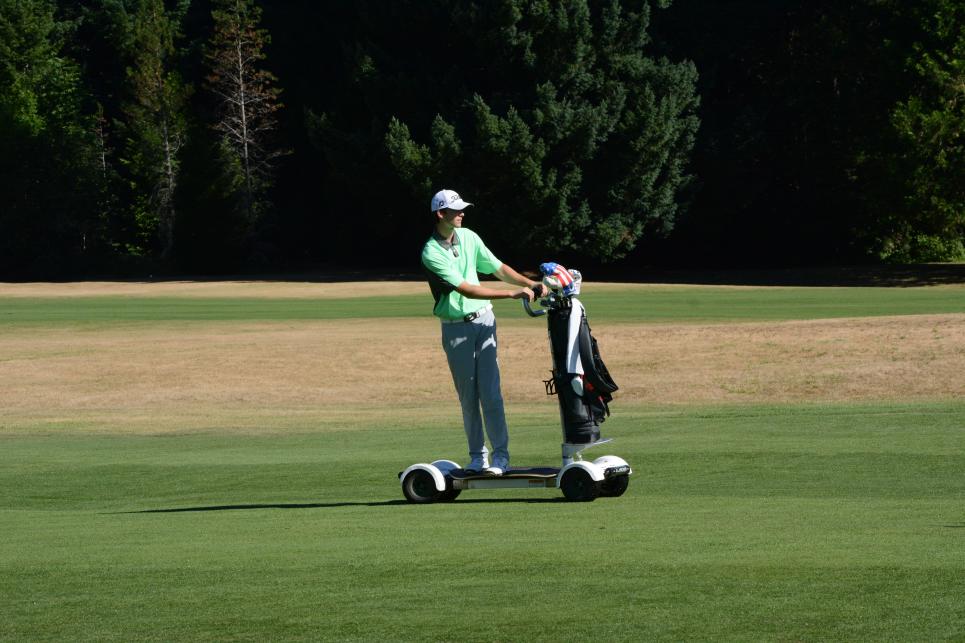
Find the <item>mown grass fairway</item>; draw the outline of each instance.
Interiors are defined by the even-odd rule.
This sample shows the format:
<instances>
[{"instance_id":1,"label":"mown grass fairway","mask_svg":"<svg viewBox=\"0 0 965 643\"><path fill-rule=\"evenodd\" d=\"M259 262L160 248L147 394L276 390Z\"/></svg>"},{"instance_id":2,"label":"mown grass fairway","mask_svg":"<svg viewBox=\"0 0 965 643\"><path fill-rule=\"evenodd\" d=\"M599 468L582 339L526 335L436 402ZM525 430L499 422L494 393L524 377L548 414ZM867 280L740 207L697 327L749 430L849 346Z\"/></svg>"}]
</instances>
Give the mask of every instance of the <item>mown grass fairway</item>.
<instances>
[{"instance_id":1,"label":"mown grass fairway","mask_svg":"<svg viewBox=\"0 0 965 643\"><path fill-rule=\"evenodd\" d=\"M907 288L853 288L658 287L637 285L605 284L602 290L588 289L583 298L594 318L612 322L636 322L770 321L933 313L965 313L964 289L953 287ZM299 297L285 297L284 285L276 290L283 296L237 297L238 289L232 289L233 297L178 297L176 290L165 289L165 296L128 295L124 297L101 295L38 297L24 296L3 298L0 324L61 323L151 322L192 320L227 321L233 320L258 321L343 319L348 318L425 317L431 314L431 301L422 285L403 284L400 291L420 290L414 294L393 295L390 283L383 294L365 296L371 289L359 289L360 296L345 296L350 291L339 287L336 296L313 298L299 288ZM516 317L523 316L516 302L498 301L499 309Z\"/></svg>"},{"instance_id":2,"label":"mown grass fairway","mask_svg":"<svg viewBox=\"0 0 965 643\"><path fill-rule=\"evenodd\" d=\"M608 287L585 299L595 333L621 389L603 433L618 438L611 448L635 467L627 495L586 504L565 503L556 491L465 492L452 505L414 506L404 503L395 474L414 461L463 457L464 439L436 328L418 294L319 297L162 296L24 297L0 293L0 517L4 543L0 550L0 640L705 640L960 640L965 629L965 296L963 288L855 289L835 300L832 290ZM556 403L539 392L549 358L539 344L543 325L501 306L500 333L514 465L550 464L559 458ZM413 354L397 358L399 343Z\"/></svg>"}]
</instances>

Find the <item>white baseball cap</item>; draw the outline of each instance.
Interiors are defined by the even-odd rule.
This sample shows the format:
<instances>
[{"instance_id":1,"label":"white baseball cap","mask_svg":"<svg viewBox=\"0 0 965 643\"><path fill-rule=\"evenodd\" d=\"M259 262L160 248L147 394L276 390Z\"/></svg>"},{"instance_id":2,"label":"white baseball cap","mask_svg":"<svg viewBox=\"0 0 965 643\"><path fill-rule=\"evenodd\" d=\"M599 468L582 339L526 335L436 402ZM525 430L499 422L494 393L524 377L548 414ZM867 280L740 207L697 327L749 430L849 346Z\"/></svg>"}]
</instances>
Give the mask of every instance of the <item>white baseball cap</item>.
<instances>
[{"instance_id":1,"label":"white baseball cap","mask_svg":"<svg viewBox=\"0 0 965 643\"><path fill-rule=\"evenodd\" d=\"M473 204L462 200L458 193L452 190L444 189L436 193L433 197L431 203L431 211L434 212L448 208L456 210L462 210Z\"/></svg>"}]
</instances>

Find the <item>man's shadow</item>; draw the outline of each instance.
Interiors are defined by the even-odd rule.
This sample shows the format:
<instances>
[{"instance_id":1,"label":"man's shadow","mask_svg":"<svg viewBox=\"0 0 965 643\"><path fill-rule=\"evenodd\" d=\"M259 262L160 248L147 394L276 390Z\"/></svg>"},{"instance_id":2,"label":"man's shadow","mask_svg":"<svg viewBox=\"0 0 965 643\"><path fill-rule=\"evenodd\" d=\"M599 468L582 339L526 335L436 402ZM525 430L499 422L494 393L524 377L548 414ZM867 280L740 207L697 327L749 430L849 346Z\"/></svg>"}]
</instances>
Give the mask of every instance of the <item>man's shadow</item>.
<instances>
[{"instance_id":1,"label":"man's shadow","mask_svg":"<svg viewBox=\"0 0 965 643\"><path fill-rule=\"evenodd\" d=\"M110 512L114 514L158 514L225 511L279 509L285 510L298 509L321 509L345 507L391 507L418 506L405 500L399 499L375 502L343 502L321 503L282 503L219 505L207 506L151 509L120 512ZM505 498L503 499L467 499L444 503L432 503L452 505L488 503L558 503L563 502L563 498Z\"/></svg>"}]
</instances>

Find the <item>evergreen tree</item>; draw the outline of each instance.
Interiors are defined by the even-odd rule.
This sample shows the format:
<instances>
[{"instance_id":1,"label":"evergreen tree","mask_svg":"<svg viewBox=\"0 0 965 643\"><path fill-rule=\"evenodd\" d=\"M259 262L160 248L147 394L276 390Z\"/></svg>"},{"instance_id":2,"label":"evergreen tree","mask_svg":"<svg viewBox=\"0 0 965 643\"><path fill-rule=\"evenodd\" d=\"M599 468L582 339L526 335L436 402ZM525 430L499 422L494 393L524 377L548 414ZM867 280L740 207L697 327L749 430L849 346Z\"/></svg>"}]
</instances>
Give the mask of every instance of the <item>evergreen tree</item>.
<instances>
[{"instance_id":1,"label":"evergreen tree","mask_svg":"<svg viewBox=\"0 0 965 643\"><path fill-rule=\"evenodd\" d=\"M112 269L125 259L126 250L138 236L129 216L131 208L127 203L131 187L123 175L120 156L124 143L123 112L119 98L125 95L127 82L127 58L132 49L130 42L132 34L130 10L135 8L136 0L81 0L62 5L63 13L78 26L67 41L67 53L80 65L82 81L89 96L96 152L99 189L98 204L98 226L92 242L98 269Z\"/></svg>"},{"instance_id":2,"label":"evergreen tree","mask_svg":"<svg viewBox=\"0 0 965 643\"><path fill-rule=\"evenodd\" d=\"M903 214L897 221L892 218L890 229L882 241L884 256L903 261L936 261L965 259L965 122L965 4L952 0L925 0L922 7L909 10L910 18L923 27L922 37L912 47L907 60L908 71L917 79L918 90L893 110L893 123L902 143L900 161L894 165L904 170L905 202L900 210Z\"/></svg>"},{"instance_id":3,"label":"evergreen tree","mask_svg":"<svg viewBox=\"0 0 965 643\"><path fill-rule=\"evenodd\" d=\"M701 132L695 151L694 169L700 180L693 207L673 235L674 260L777 265L877 260L883 257L903 261L954 257L963 230L954 223L954 202L961 204L961 130L961 65L962 3L951 0L844 0L830 4L800 0L766 3L755 0L735 0L725 3L677 3L661 17L656 36L678 55L693 56L700 70Z\"/></svg>"},{"instance_id":4,"label":"evergreen tree","mask_svg":"<svg viewBox=\"0 0 965 643\"><path fill-rule=\"evenodd\" d=\"M635 247L647 230L665 232L672 229L682 190L690 180L685 169L697 128L694 65L647 57L650 3L613 1L597 5L581 0L529 2L506 0L499 2L464 2L444 11L438 23L459 25L458 29L427 33L445 56L460 53L459 65L441 73L426 100L437 112L428 130L428 143L420 143L402 118L392 119L385 139L394 167L415 192L422 197L443 186L456 186L486 205L486 216L478 224L508 248L558 251L569 249L604 260L619 259ZM473 53L462 53L456 41L473 33Z\"/></svg>"},{"instance_id":5,"label":"evergreen tree","mask_svg":"<svg viewBox=\"0 0 965 643\"><path fill-rule=\"evenodd\" d=\"M210 72L207 78L209 89L215 93L219 100L218 118L213 127L220 133L227 156L228 174L237 176L241 195L240 205L249 226L254 224L265 207L265 192L271 185L272 162L283 153L274 140L277 130L276 112L281 106L278 99L281 90L274 86L278 80L263 67L264 49L270 42L268 32L260 27L261 9L253 0L214 0L214 30L205 56Z\"/></svg>"},{"instance_id":6,"label":"evergreen tree","mask_svg":"<svg viewBox=\"0 0 965 643\"><path fill-rule=\"evenodd\" d=\"M50 0L0 0L0 274L58 275L80 267L97 234L98 175L94 117L85 111L86 98L77 65L63 54L64 40L74 25L56 18L56 4Z\"/></svg>"},{"instance_id":7,"label":"evergreen tree","mask_svg":"<svg viewBox=\"0 0 965 643\"><path fill-rule=\"evenodd\" d=\"M178 54L175 43L179 35L179 25L188 4L185 0L172 13L166 10L163 0L139 0L133 19L131 46L132 63L127 73L131 98L124 107L125 116L126 144L122 159L130 179L134 195L133 217L138 234L137 240L128 250L135 254L149 254L156 250L162 258L168 258L173 248L175 217L174 196L179 176L180 152L184 143L187 123L186 104L190 89L182 80L176 66Z\"/></svg>"}]
</instances>

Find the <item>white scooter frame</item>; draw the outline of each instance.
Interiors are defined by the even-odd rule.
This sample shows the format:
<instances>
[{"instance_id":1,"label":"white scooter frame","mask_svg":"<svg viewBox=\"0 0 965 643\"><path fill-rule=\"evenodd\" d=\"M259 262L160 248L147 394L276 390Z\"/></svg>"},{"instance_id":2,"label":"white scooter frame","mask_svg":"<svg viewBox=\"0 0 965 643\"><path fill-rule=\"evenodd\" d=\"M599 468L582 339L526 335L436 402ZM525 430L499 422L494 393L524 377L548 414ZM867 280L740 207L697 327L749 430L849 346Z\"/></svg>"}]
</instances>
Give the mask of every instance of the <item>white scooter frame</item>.
<instances>
[{"instance_id":1,"label":"white scooter frame","mask_svg":"<svg viewBox=\"0 0 965 643\"><path fill-rule=\"evenodd\" d=\"M399 475L405 497L412 503L444 502L454 500L464 489L499 489L522 488L529 489L560 488L567 500L580 501L591 501L599 497L618 497L626 491L632 469L624 459L613 455L602 456L592 461L583 460L580 453L585 449L613 441L606 439L593 443L585 444L563 444L564 463L561 468L512 468L498 476L481 473L464 472L457 463L449 460L438 460L431 463L420 463L411 465Z\"/></svg>"},{"instance_id":2,"label":"white scooter frame","mask_svg":"<svg viewBox=\"0 0 965 643\"><path fill-rule=\"evenodd\" d=\"M413 503L452 502L464 489L499 489L522 488L530 489L559 488L568 501L591 501L599 497L620 497L627 489L632 469L624 459L614 455L606 455L591 461L583 460L583 450L611 442L610 438L588 443L562 443L562 460L560 468L512 468L498 476L481 472L467 472L452 460L437 460L430 463L413 464L398 474L403 493L408 501ZM524 298L523 305L529 315L535 317L546 314L546 308L534 310ZM577 271L569 271L579 280L580 276ZM554 294L540 303L551 302Z\"/></svg>"}]
</instances>

